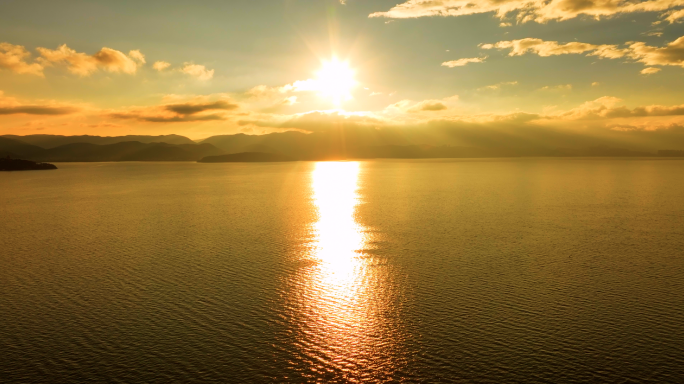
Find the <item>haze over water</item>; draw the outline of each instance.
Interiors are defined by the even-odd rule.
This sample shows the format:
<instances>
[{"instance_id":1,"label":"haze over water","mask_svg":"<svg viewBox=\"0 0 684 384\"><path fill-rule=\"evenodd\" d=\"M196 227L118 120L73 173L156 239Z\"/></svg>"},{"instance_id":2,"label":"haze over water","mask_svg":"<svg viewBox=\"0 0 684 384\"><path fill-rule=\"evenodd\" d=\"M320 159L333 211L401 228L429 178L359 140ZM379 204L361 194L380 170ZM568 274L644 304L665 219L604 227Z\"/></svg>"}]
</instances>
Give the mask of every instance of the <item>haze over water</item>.
<instances>
[{"instance_id":1,"label":"haze over water","mask_svg":"<svg viewBox=\"0 0 684 384\"><path fill-rule=\"evenodd\" d=\"M0 173L0 325L0 371L8 382L484 382L684 382L684 185L681 160L581 159L501 159L497 160L436 160L254 164L138 163L59 164L59 172Z\"/></svg>"}]
</instances>

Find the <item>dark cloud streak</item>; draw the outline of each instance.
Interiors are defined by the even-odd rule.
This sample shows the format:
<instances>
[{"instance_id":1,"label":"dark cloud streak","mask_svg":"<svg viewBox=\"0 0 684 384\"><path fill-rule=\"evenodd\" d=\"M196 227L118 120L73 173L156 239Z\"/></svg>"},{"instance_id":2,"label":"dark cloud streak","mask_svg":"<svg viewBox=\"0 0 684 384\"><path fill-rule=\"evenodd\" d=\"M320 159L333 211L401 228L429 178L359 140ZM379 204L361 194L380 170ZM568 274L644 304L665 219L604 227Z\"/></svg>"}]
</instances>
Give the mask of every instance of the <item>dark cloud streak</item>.
<instances>
[{"instance_id":1,"label":"dark cloud streak","mask_svg":"<svg viewBox=\"0 0 684 384\"><path fill-rule=\"evenodd\" d=\"M217 102L201 104L184 103L182 104L173 104L165 106L166 110L177 113L181 115L191 115L202 112L206 111L215 110L234 110L239 108L238 104L233 104L226 101L217 101Z\"/></svg>"},{"instance_id":2,"label":"dark cloud streak","mask_svg":"<svg viewBox=\"0 0 684 384\"><path fill-rule=\"evenodd\" d=\"M0 107L0 115L22 114L37 115L65 115L73 113L77 111L77 109L69 107L54 107L35 105L24 105L26 106L6 107Z\"/></svg>"}]
</instances>

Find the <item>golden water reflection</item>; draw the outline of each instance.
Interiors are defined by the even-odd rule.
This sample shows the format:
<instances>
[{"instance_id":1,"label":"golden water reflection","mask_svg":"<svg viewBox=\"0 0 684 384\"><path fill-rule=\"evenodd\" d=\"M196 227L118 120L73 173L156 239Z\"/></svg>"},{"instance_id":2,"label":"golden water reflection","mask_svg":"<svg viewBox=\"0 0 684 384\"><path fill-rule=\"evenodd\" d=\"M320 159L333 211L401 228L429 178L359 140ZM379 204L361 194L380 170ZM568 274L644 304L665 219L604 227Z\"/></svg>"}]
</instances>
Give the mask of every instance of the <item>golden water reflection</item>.
<instances>
[{"instance_id":1,"label":"golden water reflection","mask_svg":"<svg viewBox=\"0 0 684 384\"><path fill-rule=\"evenodd\" d=\"M359 162L318 162L312 176L313 201L317 210L318 218L313 230L316 241L314 256L321 264L329 275L327 278L330 283L347 284L351 282L355 268L361 267L356 252L364 249L366 240L363 227L356 222L355 218L356 208L359 203L358 188Z\"/></svg>"},{"instance_id":2,"label":"golden water reflection","mask_svg":"<svg viewBox=\"0 0 684 384\"><path fill-rule=\"evenodd\" d=\"M379 315L388 304L381 289L383 280L368 253L371 247L373 232L359 223L357 209L361 203L359 193L359 177L362 166L357 162L318 162L312 174L312 195L317 217L311 231L313 243L309 256L314 262L304 275L299 305L303 320L300 344L308 360L312 377L342 378L346 381L365 380L371 375L376 376L385 368L381 357L390 337L387 322Z\"/></svg>"}]
</instances>

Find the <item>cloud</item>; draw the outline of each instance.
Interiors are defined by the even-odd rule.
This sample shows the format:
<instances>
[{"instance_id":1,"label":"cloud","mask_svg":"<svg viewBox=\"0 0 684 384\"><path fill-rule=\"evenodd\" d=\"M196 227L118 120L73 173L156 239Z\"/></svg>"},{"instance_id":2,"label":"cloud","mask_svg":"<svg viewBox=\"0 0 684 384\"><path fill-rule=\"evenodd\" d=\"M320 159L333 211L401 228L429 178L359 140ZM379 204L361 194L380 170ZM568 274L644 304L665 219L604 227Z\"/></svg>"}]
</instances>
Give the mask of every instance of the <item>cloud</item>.
<instances>
[{"instance_id":1,"label":"cloud","mask_svg":"<svg viewBox=\"0 0 684 384\"><path fill-rule=\"evenodd\" d=\"M469 63L483 63L484 61L487 57L485 56L486 57L476 58L464 58L456 60L444 62L440 65L445 66L451 68L463 66L467 65Z\"/></svg>"},{"instance_id":2,"label":"cloud","mask_svg":"<svg viewBox=\"0 0 684 384\"><path fill-rule=\"evenodd\" d=\"M266 114L258 116L256 119L246 120L241 120L237 123L242 126L246 126L251 125L259 127L286 129L293 129L311 132L324 131L333 128L361 128L359 127L374 128L384 125L383 121L373 114L366 112L348 112L333 110L335 111L314 111L301 114L289 115L280 115Z\"/></svg>"},{"instance_id":3,"label":"cloud","mask_svg":"<svg viewBox=\"0 0 684 384\"><path fill-rule=\"evenodd\" d=\"M655 65L660 65L679 66L684 67L684 36L683 36L661 48L649 46L642 42L637 42L633 43L629 46L630 52L630 56L638 61L650 66Z\"/></svg>"},{"instance_id":4,"label":"cloud","mask_svg":"<svg viewBox=\"0 0 684 384\"><path fill-rule=\"evenodd\" d=\"M518 81L513 81L509 82L503 82L478 88L478 90L496 90L500 89L505 86L514 86L518 85Z\"/></svg>"},{"instance_id":5,"label":"cloud","mask_svg":"<svg viewBox=\"0 0 684 384\"><path fill-rule=\"evenodd\" d=\"M27 59L32 55L22 46L9 44L10 43L0 43L0 69L6 69L19 74L29 74L44 77L43 70L43 65L36 63L27 63Z\"/></svg>"},{"instance_id":6,"label":"cloud","mask_svg":"<svg viewBox=\"0 0 684 384\"><path fill-rule=\"evenodd\" d=\"M93 129L94 128L98 129L105 128L121 128L122 126L118 124L108 123L99 123L97 124L81 124L80 126L84 128L89 128Z\"/></svg>"},{"instance_id":7,"label":"cloud","mask_svg":"<svg viewBox=\"0 0 684 384\"><path fill-rule=\"evenodd\" d=\"M386 107L382 112L385 115L400 119L406 118L415 119L421 119L425 116L433 114L438 111L441 114L450 111L450 106L454 106L458 101L460 97L457 95L452 96L441 99L430 99L417 102L410 100L402 100Z\"/></svg>"},{"instance_id":8,"label":"cloud","mask_svg":"<svg viewBox=\"0 0 684 384\"><path fill-rule=\"evenodd\" d=\"M24 105L20 106L0 106L0 115L18 114L39 115L64 115L73 113L77 111L77 109L70 107L59 107L39 105Z\"/></svg>"},{"instance_id":9,"label":"cloud","mask_svg":"<svg viewBox=\"0 0 684 384\"><path fill-rule=\"evenodd\" d=\"M203 65L193 64L187 62L181 70L182 72L201 80L205 81L213 78L214 73L213 69L209 70Z\"/></svg>"},{"instance_id":10,"label":"cloud","mask_svg":"<svg viewBox=\"0 0 684 384\"><path fill-rule=\"evenodd\" d=\"M166 105L164 109L183 115L193 115L202 112L210 110L234 110L240 107L236 104L230 103L227 101L222 100L211 103L196 104L190 103L178 104Z\"/></svg>"},{"instance_id":11,"label":"cloud","mask_svg":"<svg viewBox=\"0 0 684 384\"><path fill-rule=\"evenodd\" d=\"M661 71L661 69L660 68L652 67L646 67L648 68L644 68L640 73L645 75L649 75L657 73Z\"/></svg>"},{"instance_id":12,"label":"cloud","mask_svg":"<svg viewBox=\"0 0 684 384\"><path fill-rule=\"evenodd\" d=\"M639 106L631 108L621 105L622 99L610 96L605 96L584 103L574 108L564 111L551 108L542 114L523 112L525 111L499 114L470 114L456 108L440 109L440 114L422 113L420 107L441 101L435 100L428 100L416 103L406 100L388 106L382 113L373 115L381 122L383 127L396 127L427 123L435 120L437 115L440 121L473 124L489 124L506 125L511 127L531 124L539 126L544 125L551 127L561 127L572 130L583 129L589 124L593 127L602 128L610 127L618 124L627 124L646 130L660 129L675 124L684 125L684 105L661 105ZM442 99L442 104L447 105L446 99ZM569 89L566 84L561 89ZM558 87L549 87L548 89L558 89Z\"/></svg>"},{"instance_id":13,"label":"cloud","mask_svg":"<svg viewBox=\"0 0 684 384\"><path fill-rule=\"evenodd\" d=\"M163 115L152 116L131 112L126 113L113 113L109 115L113 118L122 119L132 119L144 122L161 123L184 122L193 122L210 121L225 120L225 117L217 114L197 116L180 115L170 116L161 116Z\"/></svg>"},{"instance_id":14,"label":"cloud","mask_svg":"<svg viewBox=\"0 0 684 384\"><path fill-rule=\"evenodd\" d=\"M133 50L129 51L129 57L137 61L141 64L145 64L146 63L145 56L139 51L141 50Z\"/></svg>"},{"instance_id":15,"label":"cloud","mask_svg":"<svg viewBox=\"0 0 684 384\"><path fill-rule=\"evenodd\" d=\"M298 97L296 96L289 96L291 97L287 97L282 101L282 105L290 106L296 104L298 99Z\"/></svg>"},{"instance_id":16,"label":"cloud","mask_svg":"<svg viewBox=\"0 0 684 384\"><path fill-rule=\"evenodd\" d=\"M170 63L163 61L157 61L153 64L152 68L160 72L165 70L169 68L171 65Z\"/></svg>"},{"instance_id":17,"label":"cloud","mask_svg":"<svg viewBox=\"0 0 684 384\"><path fill-rule=\"evenodd\" d=\"M270 100L277 99L281 98L283 94L285 94L294 90L294 86L289 84L281 87L271 87L264 85L259 85L250 89L244 93L244 97L248 99L257 100Z\"/></svg>"},{"instance_id":18,"label":"cloud","mask_svg":"<svg viewBox=\"0 0 684 384\"><path fill-rule=\"evenodd\" d=\"M549 119L584 120L606 119L627 118L661 117L668 116L684 116L684 105L665 106L661 105L641 106L630 109L624 106L616 105L621 102L621 99L615 97L605 96L595 100L587 102L574 109L552 115L545 116L544 118Z\"/></svg>"},{"instance_id":19,"label":"cloud","mask_svg":"<svg viewBox=\"0 0 684 384\"><path fill-rule=\"evenodd\" d=\"M3 92L0 91L0 115L13 115L17 114L28 115L35 115L54 116L71 114L80 110L82 108L76 106L63 103L59 103L54 101L43 101L41 100L29 102L24 101L11 97L6 97Z\"/></svg>"},{"instance_id":20,"label":"cloud","mask_svg":"<svg viewBox=\"0 0 684 384\"><path fill-rule=\"evenodd\" d=\"M315 111L308 113L290 115L256 114L249 119L239 120L238 124L243 130L256 133L257 127L271 128L270 133L274 130L299 130L314 134L305 139L307 143L316 142L320 137L325 144L330 137L342 138L344 149L360 145L443 145L484 148L530 149L515 153L519 155L530 154L543 155L564 154L563 148L585 149L602 145L617 148L654 151L665 145L676 145L684 147L684 105L665 106L661 105L641 106L630 108L620 105L622 101L614 97L606 96L582 104L575 108L564 111L548 112L544 114L521 112L497 114L461 114L459 110L449 108L435 112L412 113L412 108L417 110L422 106L438 103L442 100L427 100L416 103L407 100L397 103L379 112L348 113L341 111ZM569 152L576 155L584 152Z\"/></svg>"},{"instance_id":21,"label":"cloud","mask_svg":"<svg viewBox=\"0 0 684 384\"><path fill-rule=\"evenodd\" d=\"M422 111L437 111L446 110L447 106L439 100L427 100L419 103L408 110L409 112Z\"/></svg>"},{"instance_id":22,"label":"cloud","mask_svg":"<svg viewBox=\"0 0 684 384\"><path fill-rule=\"evenodd\" d=\"M672 24L676 22L681 22L682 19L684 19L684 9L680 9L680 10L673 11L675 10L669 12L664 15L668 16L664 19Z\"/></svg>"},{"instance_id":23,"label":"cloud","mask_svg":"<svg viewBox=\"0 0 684 384\"><path fill-rule=\"evenodd\" d=\"M592 55L609 58L617 58L625 56L627 52L619 49L614 45L599 45L577 42L573 42L565 44L560 44L556 41L546 41L536 38L524 38L524 39L508 41L501 41L494 44L485 44L481 45L481 49L510 49L509 56L520 56L529 53L533 53L543 57L568 54L581 54L590 51Z\"/></svg>"},{"instance_id":24,"label":"cloud","mask_svg":"<svg viewBox=\"0 0 684 384\"><path fill-rule=\"evenodd\" d=\"M567 91L572 90L572 85L570 84L562 84L564 85L550 86L545 86L539 89L539 90L546 91Z\"/></svg>"},{"instance_id":25,"label":"cloud","mask_svg":"<svg viewBox=\"0 0 684 384\"><path fill-rule=\"evenodd\" d=\"M107 117L118 119L128 119L156 123L216 121L228 120L228 116L226 112L239 109L239 105L224 97L220 100L208 101L206 97L196 97L191 100L181 103L168 104L156 106L131 108L123 111L104 111L103 114ZM179 98L174 95L174 99Z\"/></svg>"},{"instance_id":26,"label":"cloud","mask_svg":"<svg viewBox=\"0 0 684 384\"><path fill-rule=\"evenodd\" d=\"M25 74L31 74L44 77L43 71L45 67L61 64L66 64L69 71L83 77L91 75L99 70L115 73L135 74L138 68L146 63L146 56L139 50L132 50L127 54L117 50L105 47L92 55L78 52L64 44L53 50L42 47L35 48L41 54L34 64L26 61L31 55L24 47L7 43L0 43L0 69L8 69L16 73ZM190 63L186 63L179 71L202 80L210 80L214 74L214 70L209 70L205 66ZM164 61L156 61L151 67L160 72L170 68L171 64Z\"/></svg>"},{"instance_id":27,"label":"cloud","mask_svg":"<svg viewBox=\"0 0 684 384\"><path fill-rule=\"evenodd\" d=\"M581 54L585 53L589 56L597 56L610 59L627 58L643 63L650 66L659 65L684 66L684 35L663 47L657 47L649 46L642 42L633 42L626 48L619 48L615 45L599 45L577 42L561 44L555 41L546 41L535 38L530 38L508 41L502 41L492 44L482 44L481 49L510 49L509 56L519 56L528 53L536 54L543 57L568 54Z\"/></svg>"},{"instance_id":28,"label":"cloud","mask_svg":"<svg viewBox=\"0 0 684 384\"><path fill-rule=\"evenodd\" d=\"M265 85L259 85L250 89L239 96L251 101L259 102L260 101L268 101L272 102L276 100L282 101L284 95L291 95L300 92L318 92L325 93L326 89L323 81L316 79L309 79L305 80L299 80L292 83L276 87L272 87ZM281 105L290 105L293 103L287 104L278 103ZM381 93L373 93L372 96ZM291 99L291 97L288 97L284 100Z\"/></svg>"},{"instance_id":29,"label":"cloud","mask_svg":"<svg viewBox=\"0 0 684 384\"><path fill-rule=\"evenodd\" d=\"M376 12L369 15L369 17L402 18L413 18L437 16L459 16L483 13L495 13L496 17L503 19L512 14L519 24L531 21L542 23L552 20L566 20L585 15L596 18L613 16L624 13L649 12L659 12L671 10L684 5L684 0L650 0L637 2L629 0L552 0L548 1L530 0L409 0L391 8L385 12Z\"/></svg>"},{"instance_id":30,"label":"cloud","mask_svg":"<svg viewBox=\"0 0 684 384\"><path fill-rule=\"evenodd\" d=\"M109 48L105 47L93 55L89 55L77 52L64 44L54 50L40 47L36 49L41 55L43 64L48 65L66 63L69 71L80 76L89 76L100 69L114 73L118 73L135 74L139 64L145 63L144 56L137 50L129 52L129 57L122 52Z\"/></svg>"}]
</instances>

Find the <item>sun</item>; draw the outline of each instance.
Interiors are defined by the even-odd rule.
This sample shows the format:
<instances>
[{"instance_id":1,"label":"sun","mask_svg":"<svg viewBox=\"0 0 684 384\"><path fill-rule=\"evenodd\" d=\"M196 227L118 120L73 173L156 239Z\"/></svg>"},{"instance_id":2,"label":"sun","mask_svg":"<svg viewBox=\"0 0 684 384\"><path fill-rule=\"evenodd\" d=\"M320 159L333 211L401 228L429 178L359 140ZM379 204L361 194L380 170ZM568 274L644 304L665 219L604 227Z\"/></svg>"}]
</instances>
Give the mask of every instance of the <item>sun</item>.
<instances>
[{"instance_id":1,"label":"sun","mask_svg":"<svg viewBox=\"0 0 684 384\"><path fill-rule=\"evenodd\" d=\"M339 61L336 57L329 61L324 61L321 70L317 72L317 87L319 91L319 96L331 99L335 105L340 105L343 101L352 99L351 91L357 84L354 78L355 72L349 66L348 62Z\"/></svg>"}]
</instances>

